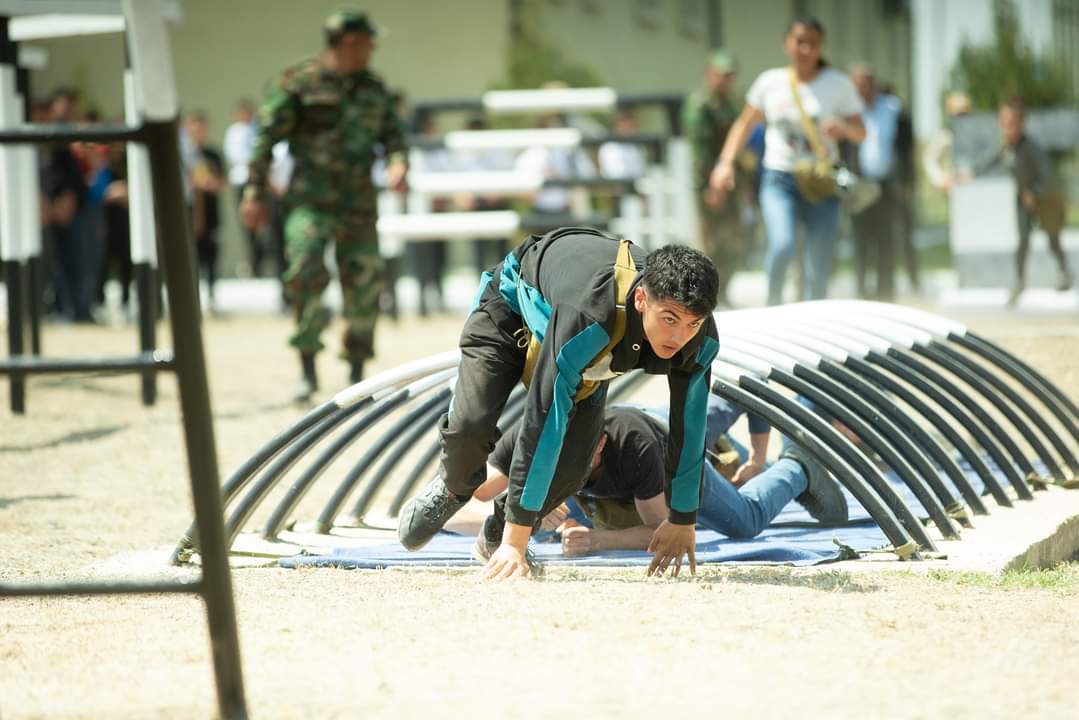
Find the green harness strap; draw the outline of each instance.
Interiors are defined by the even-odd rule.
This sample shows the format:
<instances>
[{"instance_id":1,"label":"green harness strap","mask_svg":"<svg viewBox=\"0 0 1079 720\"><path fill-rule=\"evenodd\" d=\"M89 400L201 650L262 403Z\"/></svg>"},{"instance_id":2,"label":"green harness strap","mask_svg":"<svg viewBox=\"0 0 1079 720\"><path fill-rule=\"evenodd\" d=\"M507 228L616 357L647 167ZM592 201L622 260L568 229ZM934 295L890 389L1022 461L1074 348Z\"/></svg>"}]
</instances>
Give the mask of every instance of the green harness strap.
<instances>
[{"instance_id":1,"label":"green harness strap","mask_svg":"<svg viewBox=\"0 0 1079 720\"><path fill-rule=\"evenodd\" d=\"M637 275L637 270L630 249L629 240L622 239L620 243L613 270L614 274L616 313L613 331L609 342L593 360L589 367L611 352L616 345L624 338L626 326L626 315L625 302L631 286ZM529 340L522 380L525 387L529 387L542 344L523 327L522 332L529 335ZM599 386L602 381L596 380L582 380L574 399L575 404L589 397Z\"/></svg>"}]
</instances>

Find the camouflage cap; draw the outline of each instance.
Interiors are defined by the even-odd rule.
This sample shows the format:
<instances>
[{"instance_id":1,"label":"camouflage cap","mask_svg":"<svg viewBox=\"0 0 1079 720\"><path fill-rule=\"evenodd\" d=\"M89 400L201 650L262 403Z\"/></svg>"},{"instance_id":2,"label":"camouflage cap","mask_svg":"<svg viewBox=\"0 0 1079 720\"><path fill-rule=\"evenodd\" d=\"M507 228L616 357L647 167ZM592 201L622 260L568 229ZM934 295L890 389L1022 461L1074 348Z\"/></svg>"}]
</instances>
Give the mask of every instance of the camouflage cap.
<instances>
[{"instance_id":1,"label":"camouflage cap","mask_svg":"<svg viewBox=\"0 0 1079 720\"><path fill-rule=\"evenodd\" d=\"M737 62L735 56L728 51L720 49L713 52L709 59L709 66L714 69L722 73L736 73L738 70Z\"/></svg>"},{"instance_id":2,"label":"camouflage cap","mask_svg":"<svg viewBox=\"0 0 1079 720\"><path fill-rule=\"evenodd\" d=\"M339 10L328 16L324 23L324 29L328 41L332 41L348 32L365 33L374 36L379 34L376 26L371 22L366 13L356 10Z\"/></svg>"}]
</instances>

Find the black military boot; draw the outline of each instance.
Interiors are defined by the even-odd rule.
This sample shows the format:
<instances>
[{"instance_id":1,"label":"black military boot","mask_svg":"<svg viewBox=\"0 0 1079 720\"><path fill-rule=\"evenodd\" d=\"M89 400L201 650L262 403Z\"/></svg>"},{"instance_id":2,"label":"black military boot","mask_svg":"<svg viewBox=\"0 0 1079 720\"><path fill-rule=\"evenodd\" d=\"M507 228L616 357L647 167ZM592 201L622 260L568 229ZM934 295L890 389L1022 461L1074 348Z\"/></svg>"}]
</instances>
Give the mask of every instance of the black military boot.
<instances>
[{"instance_id":1,"label":"black military boot","mask_svg":"<svg viewBox=\"0 0 1079 720\"><path fill-rule=\"evenodd\" d=\"M822 465L811 457L804 449L792 443L786 446L780 454L780 459L791 459L802 464L807 478L807 489L794 499L805 508L812 517L822 524L833 526L846 523L848 518L848 508L846 500L839 485Z\"/></svg>"},{"instance_id":2,"label":"black military boot","mask_svg":"<svg viewBox=\"0 0 1079 720\"><path fill-rule=\"evenodd\" d=\"M364 361L360 360L361 361L350 361L350 383L355 384L363 380Z\"/></svg>"},{"instance_id":3,"label":"black military boot","mask_svg":"<svg viewBox=\"0 0 1079 720\"><path fill-rule=\"evenodd\" d=\"M318 385L315 362L315 354L301 353L301 358L302 376L296 387L293 397L293 400L298 403L305 403L310 402L312 396L318 389Z\"/></svg>"}]
</instances>

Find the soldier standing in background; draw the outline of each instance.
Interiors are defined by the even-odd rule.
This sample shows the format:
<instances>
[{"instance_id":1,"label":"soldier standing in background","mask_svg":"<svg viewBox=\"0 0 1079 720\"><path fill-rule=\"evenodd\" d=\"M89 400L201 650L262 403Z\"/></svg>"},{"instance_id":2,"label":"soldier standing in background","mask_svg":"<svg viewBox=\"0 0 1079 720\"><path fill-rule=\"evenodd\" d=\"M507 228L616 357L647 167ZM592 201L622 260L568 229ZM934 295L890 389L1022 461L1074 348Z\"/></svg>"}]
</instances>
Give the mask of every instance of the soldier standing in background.
<instances>
[{"instance_id":1,"label":"soldier standing in background","mask_svg":"<svg viewBox=\"0 0 1079 720\"><path fill-rule=\"evenodd\" d=\"M731 97L737 75L737 65L735 57L727 51L717 50L711 56L706 67L704 87L691 93L684 106L683 123L692 148L694 180L700 225L700 244L717 269L720 281L719 302L720 306L728 304L727 293L728 283L746 251L745 244L740 225L741 219L738 203L734 194L721 194L709 188L709 178L731 127L742 109Z\"/></svg>"},{"instance_id":2,"label":"soldier standing in background","mask_svg":"<svg viewBox=\"0 0 1079 720\"><path fill-rule=\"evenodd\" d=\"M295 166L284 201L286 208L285 230L288 265L283 281L296 313L297 327L289 342L301 353L302 379L294 398L306 402L318 387L314 357L323 346L319 337L331 318L321 299L330 277L322 257L327 241L334 241L346 323L342 355L349 363L351 382L362 380L364 362L374 354L374 333L382 284L383 262L379 254L376 227L376 193L370 171L378 153L387 157L387 185L393 190L403 190L407 171L404 129L396 113L393 98L381 80L366 68L375 46L376 29L364 12L339 11L329 15L324 26L327 48L320 56L288 67L271 86L258 113L256 137L240 214L248 228L264 224L273 144L287 139Z\"/></svg>"}]
</instances>

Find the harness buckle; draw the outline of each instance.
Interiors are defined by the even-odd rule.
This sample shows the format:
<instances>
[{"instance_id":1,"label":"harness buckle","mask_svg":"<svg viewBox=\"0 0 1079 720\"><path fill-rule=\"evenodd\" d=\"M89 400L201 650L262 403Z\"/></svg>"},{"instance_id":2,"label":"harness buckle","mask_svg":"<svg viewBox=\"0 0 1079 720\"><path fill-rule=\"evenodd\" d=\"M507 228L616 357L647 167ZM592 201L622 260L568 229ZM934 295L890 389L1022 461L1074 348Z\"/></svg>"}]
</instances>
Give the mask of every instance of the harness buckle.
<instances>
[{"instance_id":1,"label":"harness buckle","mask_svg":"<svg viewBox=\"0 0 1079 720\"><path fill-rule=\"evenodd\" d=\"M528 347L531 341L532 334L526 326L522 326L522 327L514 331L513 336L516 340L516 344L519 349L524 349Z\"/></svg>"}]
</instances>

